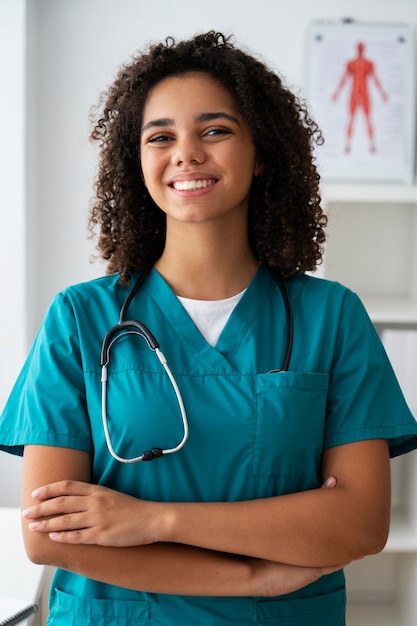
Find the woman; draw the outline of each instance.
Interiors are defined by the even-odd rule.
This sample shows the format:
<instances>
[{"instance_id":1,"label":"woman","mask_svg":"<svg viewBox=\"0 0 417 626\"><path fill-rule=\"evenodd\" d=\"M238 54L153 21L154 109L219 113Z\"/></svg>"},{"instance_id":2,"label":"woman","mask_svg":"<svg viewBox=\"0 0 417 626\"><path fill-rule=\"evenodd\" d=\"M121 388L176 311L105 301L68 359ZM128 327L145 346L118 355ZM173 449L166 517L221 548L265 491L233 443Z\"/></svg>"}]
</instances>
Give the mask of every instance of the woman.
<instances>
[{"instance_id":1,"label":"woman","mask_svg":"<svg viewBox=\"0 0 417 626\"><path fill-rule=\"evenodd\" d=\"M211 32L177 44L171 40L152 47L121 69L109 91L91 137L101 143L97 193L89 226L100 229L98 248L110 271L106 277L67 289L54 300L0 422L2 449L25 454L22 494L24 539L30 559L58 567L52 587L50 624L204 624L312 624L344 625L345 603L343 564L383 549L389 528L390 494L389 457L417 447L417 426L405 403L377 335L358 298L345 287L305 275L320 262L326 220L321 208L311 144L321 136L304 108L271 70L220 35Z\"/></svg>"}]
</instances>

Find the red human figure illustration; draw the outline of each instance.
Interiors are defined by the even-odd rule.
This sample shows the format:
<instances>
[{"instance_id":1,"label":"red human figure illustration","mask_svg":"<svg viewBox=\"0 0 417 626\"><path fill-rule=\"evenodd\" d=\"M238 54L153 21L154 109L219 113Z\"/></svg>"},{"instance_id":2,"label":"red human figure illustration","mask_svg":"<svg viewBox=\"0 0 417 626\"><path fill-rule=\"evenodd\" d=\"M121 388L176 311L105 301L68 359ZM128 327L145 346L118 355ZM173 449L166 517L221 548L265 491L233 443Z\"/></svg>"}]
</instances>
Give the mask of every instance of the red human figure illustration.
<instances>
[{"instance_id":1,"label":"red human figure illustration","mask_svg":"<svg viewBox=\"0 0 417 626\"><path fill-rule=\"evenodd\" d=\"M369 80L373 80L380 93L385 102L388 98L376 74L375 68L373 63L364 57L364 52L365 46L363 42L358 42L357 47L357 57L349 61L346 65L345 71L332 97L333 101L336 101L348 78L352 83L349 105L349 117L346 135L346 142L345 151L350 153L354 119L359 108L362 108L365 116L371 153L376 151L373 125L371 119L371 102L368 88Z\"/></svg>"}]
</instances>

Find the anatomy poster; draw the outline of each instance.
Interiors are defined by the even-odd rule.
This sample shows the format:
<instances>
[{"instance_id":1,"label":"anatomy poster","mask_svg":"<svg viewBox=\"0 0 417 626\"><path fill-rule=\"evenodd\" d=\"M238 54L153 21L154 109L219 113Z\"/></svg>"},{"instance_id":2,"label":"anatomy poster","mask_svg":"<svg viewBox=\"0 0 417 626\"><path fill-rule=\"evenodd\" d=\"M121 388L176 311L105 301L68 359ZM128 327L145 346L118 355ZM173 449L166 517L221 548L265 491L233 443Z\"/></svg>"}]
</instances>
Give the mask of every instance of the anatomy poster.
<instances>
[{"instance_id":1,"label":"anatomy poster","mask_svg":"<svg viewBox=\"0 0 417 626\"><path fill-rule=\"evenodd\" d=\"M415 59L413 33L411 26L369 25L353 23L317 23L310 28L308 45L309 101L312 114L322 130L325 142L323 146L317 149L317 160L324 180L337 181L374 181L411 183L414 178L414 162L416 136L415 79Z\"/></svg>"}]
</instances>

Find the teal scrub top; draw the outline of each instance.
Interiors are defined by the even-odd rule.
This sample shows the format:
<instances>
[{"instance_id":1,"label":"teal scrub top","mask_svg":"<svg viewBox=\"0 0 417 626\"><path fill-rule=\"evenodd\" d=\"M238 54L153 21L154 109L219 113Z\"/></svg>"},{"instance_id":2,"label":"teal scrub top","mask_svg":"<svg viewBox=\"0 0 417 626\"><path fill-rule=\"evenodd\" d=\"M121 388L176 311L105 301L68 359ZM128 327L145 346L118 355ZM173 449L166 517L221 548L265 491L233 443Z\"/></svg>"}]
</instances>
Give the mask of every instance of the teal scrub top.
<instances>
[{"instance_id":1,"label":"teal scrub top","mask_svg":"<svg viewBox=\"0 0 417 626\"><path fill-rule=\"evenodd\" d=\"M181 390L189 421L189 440L180 452L148 462L126 465L113 460L108 451L102 426L100 350L104 335L118 321L120 309L129 291L118 284L118 274L71 287L55 297L0 419L0 449L22 455L24 444L42 444L83 450L92 453L93 481L143 499L163 501L235 501L268 497L317 488L321 483L321 460L324 449L365 439L383 438L389 441L391 457L417 448L417 423L407 406L377 333L357 296L340 284L303 275L285 281L294 316L294 342L289 372L279 372L287 343L287 321L282 296L270 272L262 266L232 313L214 348L207 343L161 275L154 268L129 307L128 318L142 321L156 337ZM141 593L101 583L58 569L51 588L49 625L86 626L92 624L154 626L284 624L288 626L341 626L345 624L345 585L342 571L328 575L296 592L275 598L210 598ZM110 435L116 452L123 457L134 457L149 449L175 447L182 437L182 422L175 396L161 364L142 338L128 335L113 345L108 377L108 415Z\"/></svg>"}]
</instances>

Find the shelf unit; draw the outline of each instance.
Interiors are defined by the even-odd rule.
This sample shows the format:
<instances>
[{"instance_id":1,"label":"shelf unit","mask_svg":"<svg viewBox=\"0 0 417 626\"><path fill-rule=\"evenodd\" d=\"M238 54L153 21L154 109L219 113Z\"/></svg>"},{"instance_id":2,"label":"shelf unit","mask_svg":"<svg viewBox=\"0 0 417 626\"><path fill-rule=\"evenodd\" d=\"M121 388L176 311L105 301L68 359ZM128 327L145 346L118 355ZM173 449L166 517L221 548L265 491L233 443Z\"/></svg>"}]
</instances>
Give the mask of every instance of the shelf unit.
<instances>
[{"instance_id":1,"label":"shelf unit","mask_svg":"<svg viewBox=\"0 0 417 626\"><path fill-rule=\"evenodd\" d=\"M382 334L385 329L417 330L417 186L349 184L328 184L323 186L322 195L329 221L325 260L319 271L320 276L344 283L358 293L365 305L378 331ZM392 510L390 535L383 553L350 564L346 569L348 602L347 615L347 626L417 626L417 454L412 453L392 460Z\"/></svg>"},{"instance_id":2,"label":"shelf unit","mask_svg":"<svg viewBox=\"0 0 417 626\"><path fill-rule=\"evenodd\" d=\"M326 276L349 285L361 296L374 322L378 324L400 324L417 325L417 186L329 185L323 189L323 197L329 218L327 253L322 273Z\"/></svg>"}]
</instances>

